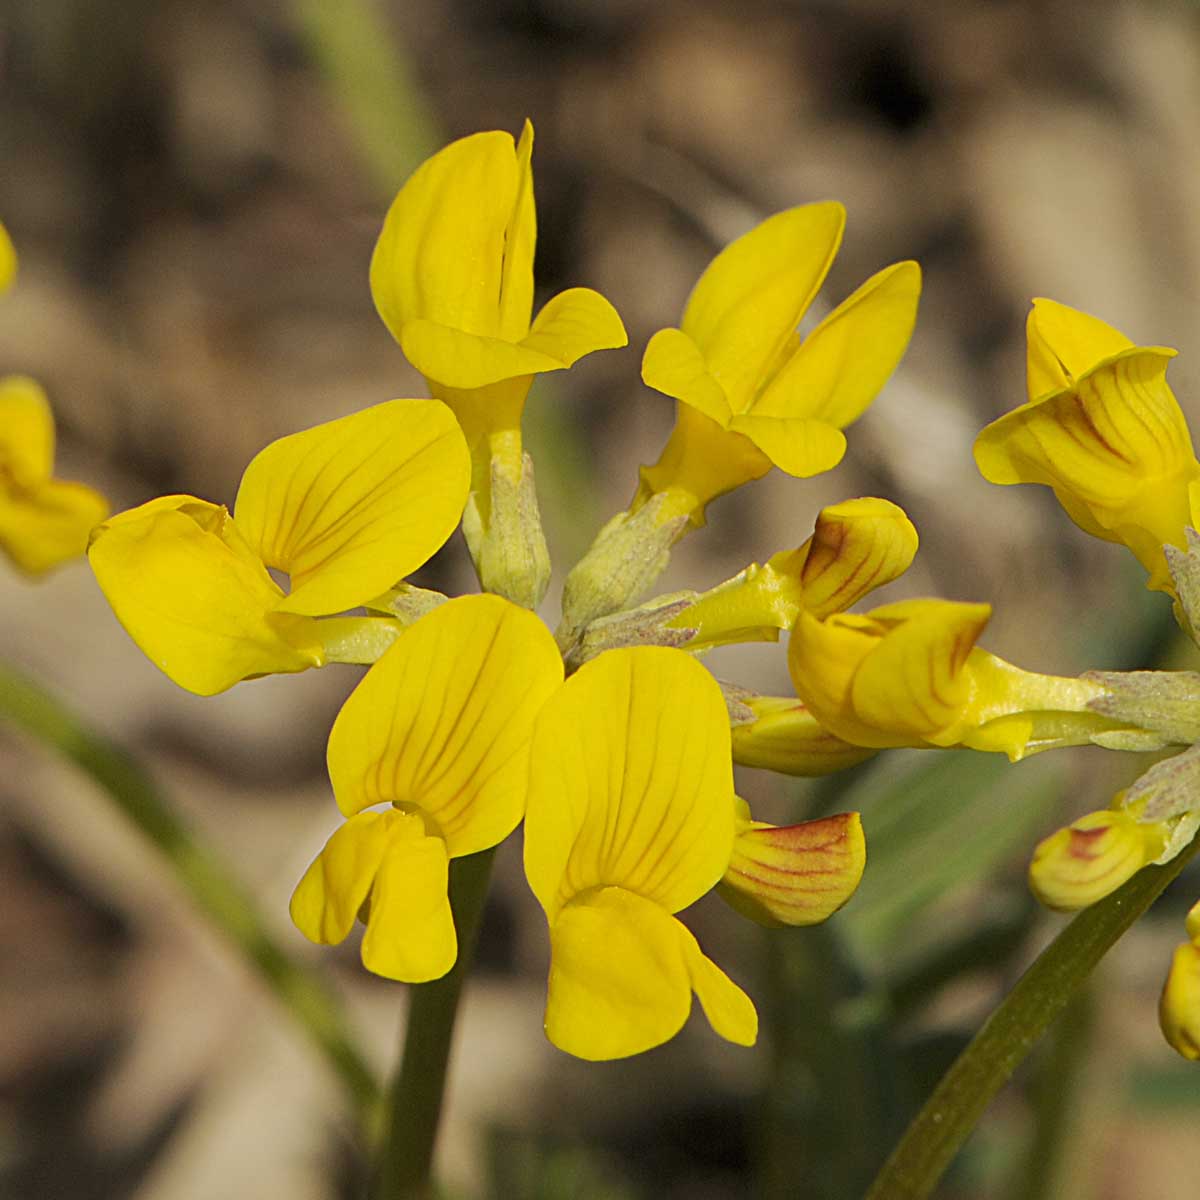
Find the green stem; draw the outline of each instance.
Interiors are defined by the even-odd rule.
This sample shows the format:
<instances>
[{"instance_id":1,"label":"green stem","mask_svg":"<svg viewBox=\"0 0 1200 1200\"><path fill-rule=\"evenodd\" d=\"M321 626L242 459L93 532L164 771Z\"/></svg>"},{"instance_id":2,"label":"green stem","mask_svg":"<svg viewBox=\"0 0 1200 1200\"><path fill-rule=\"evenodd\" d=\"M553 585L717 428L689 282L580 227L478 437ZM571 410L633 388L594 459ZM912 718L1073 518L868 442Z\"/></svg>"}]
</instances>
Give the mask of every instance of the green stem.
<instances>
[{"instance_id":1,"label":"green stem","mask_svg":"<svg viewBox=\"0 0 1200 1200\"><path fill-rule=\"evenodd\" d=\"M293 960L276 944L250 896L213 852L198 842L177 817L143 767L124 750L90 730L38 684L0 664L0 715L91 777L121 811L162 854L197 907L238 950L330 1062L366 1125L378 1100L378 1085L348 1030L340 1004L323 983Z\"/></svg>"},{"instance_id":2,"label":"green stem","mask_svg":"<svg viewBox=\"0 0 1200 1200\"><path fill-rule=\"evenodd\" d=\"M990 1102L1111 946L1145 912L1200 848L1199 838L1169 864L1144 868L1119 890L1077 916L1031 966L948 1071L892 1153L867 1194L866 1200L922 1200L929 1196Z\"/></svg>"},{"instance_id":3,"label":"green stem","mask_svg":"<svg viewBox=\"0 0 1200 1200\"><path fill-rule=\"evenodd\" d=\"M463 985L472 958L495 853L494 849L451 861L449 890L458 941L458 954L454 967L440 979L412 986L401 1063L389 1090L387 1114L372 1194L374 1200L420 1200L433 1194L431 1171L456 1018Z\"/></svg>"}]
</instances>

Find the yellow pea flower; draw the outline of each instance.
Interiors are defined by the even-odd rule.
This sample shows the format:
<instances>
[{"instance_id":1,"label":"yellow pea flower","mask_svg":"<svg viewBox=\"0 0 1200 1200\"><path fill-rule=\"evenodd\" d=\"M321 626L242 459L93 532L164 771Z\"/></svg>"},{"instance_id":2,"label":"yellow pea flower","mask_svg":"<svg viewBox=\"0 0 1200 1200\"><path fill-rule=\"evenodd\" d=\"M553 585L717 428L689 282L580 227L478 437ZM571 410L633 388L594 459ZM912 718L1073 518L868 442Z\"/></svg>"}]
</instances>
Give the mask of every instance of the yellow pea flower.
<instances>
[{"instance_id":1,"label":"yellow pea flower","mask_svg":"<svg viewBox=\"0 0 1200 1200\"><path fill-rule=\"evenodd\" d=\"M10 237L4 225L0 221L0 293L6 291L11 285L15 277L17 269L17 257Z\"/></svg>"},{"instance_id":2,"label":"yellow pea flower","mask_svg":"<svg viewBox=\"0 0 1200 1200\"><path fill-rule=\"evenodd\" d=\"M733 760L738 764L801 777L823 776L858 764L871 757L877 751L845 741L822 727L805 706L792 697L750 696L742 700L752 714L752 720L734 725L731 732Z\"/></svg>"},{"instance_id":3,"label":"yellow pea flower","mask_svg":"<svg viewBox=\"0 0 1200 1200\"><path fill-rule=\"evenodd\" d=\"M180 686L201 695L211 695L253 676L299 671L331 661L374 661L399 630L398 622L376 617L318 619L363 605L421 566L449 537L459 520L468 489L469 461L463 438L450 411L437 400L393 400L278 440L256 455L243 475L234 510L187 495L161 497L112 518L94 532L88 556L97 579L119 621L151 661ZM292 589L285 594L267 568L289 573Z\"/></svg>"},{"instance_id":4,"label":"yellow pea flower","mask_svg":"<svg viewBox=\"0 0 1200 1200\"><path fill-rule=\"evenodd\" d=\"M535 716L562 680L562 662L548 629L531 614L496 596L474 595L448 601L416 622L372 667L344 705L329 736L328 767L337 802L347 821L331 838L298 885L290 906L295 925L312 941L329 944L344 940L360 912L367 926L361 949L363 964L376 974L411 983L443 976L456 961L457 940L447 893L448 860L493 847L510 834L524 815L530 741ZM380 803L392 805L386 812L364 811Z\"/></svg>"},{"instance_id":5,"label":"yellow pea flower","mask_svg":"<svg viewBox=\"0 0 1200 1200\"><path fill-rule=\"evenodd\" d=\"M1160 999L1159 1010L1160 1027L1168 1043L1182 1056L1191 1061L1200 1061L1200 943L1193 939L1176 947Z\"/></svg>"},{"instance_id":6,"label":"yellow pea flower","mask_svg":"<svg viewBox=\"0 0 1200 1200\"><path fill-rule=\"evenodd\" d=\"M1175 350L1138 346L1099 319L1047 300L1037 299L1028 319L1028 402L984 428L974 447L976 463L985 478L996 484L1039 483L1050 486L1070 519L1091 535L1128 546L1149 573L1148 588L1172 592L1163 546L1185 547L1185 526L1198 524L1200 472L1185 419L1164 375Z\"/></svg>"},{"instance_id":7,"label":"yellow pea flower","mask_svg":"<svg viewBox=\"0 0 1200 1200\"><path fill-rule=\"evenodd\" d=\"M860 416L888 380L907 346L915 321L921 278L916 262L900 262L877 273L802 339L796 329L825 278L841 242L846 213L839 203L827 202L800 206L774 215L723 250L704 272L689 298L680 327L661 330L648 342L641 372L647 385L679 401L676 426L657 464L642 470L642 482L632 512L657 494L671 494L670 509L686 512L693 524L702 524L708 501L776 467L803 478L831 469L841 460L847 443L841 430Z\"/></svg>"},{"instance_id":8,"label":"yellow pea flower","mask_svg":"<svg viewBox=\"0 0 1200 1200\"><path fill-rule=\"evenodd\" d=\"M86 551L89 533L109 513L105 497L85 484L54 479L55 431L53 416L44 390L27 377L12 376L0 379L0 547L19 570L36 577L69 560L81 557ZM0 229L0 277L3 273L6 238Z\"/></svg>"},{"instance_id":9,"label":"yellow pea flower","mask_svg":"<svg viewBox=\"0 0 1200 1200\"><path fill-rule=\"evenodd\" d=\"M757 1018L751 999L701 952L695 938L674 915L714 887L728 870L735 844L735 811L727 715L719 687L703 667L685 653L661 646L612 650L587 663L558 690L539 715L534 732L525 833L525 872L545 912L550 926L551 960L545 1021L548 1037L557 1047L586 1060L606 1060L639 1053L672 1038L685 1023L695 991L714 1030L730 1041L749 1046L757 1037Z\"/></svg>"},{"instance_id":10,"label":"yellow pea flower","mask_svg":"<svg viewBox=\"0 0 1200 1200\"><path fill-rule=\"evenodd\" d=\"M1138 749L1161 744L1161 740L1089 710L1089 704L1106 693L1101 683L1026 672L974 645L990 617L991 606L920 598L888 605L863 614L834 614L823 621L802 610L790 637L789 669L797 694L819 724L846 742L870 748L959 745L1006 753L1013 762L1039 750L1126 735L1137 740Z\"/></svg>"}]
</instances>

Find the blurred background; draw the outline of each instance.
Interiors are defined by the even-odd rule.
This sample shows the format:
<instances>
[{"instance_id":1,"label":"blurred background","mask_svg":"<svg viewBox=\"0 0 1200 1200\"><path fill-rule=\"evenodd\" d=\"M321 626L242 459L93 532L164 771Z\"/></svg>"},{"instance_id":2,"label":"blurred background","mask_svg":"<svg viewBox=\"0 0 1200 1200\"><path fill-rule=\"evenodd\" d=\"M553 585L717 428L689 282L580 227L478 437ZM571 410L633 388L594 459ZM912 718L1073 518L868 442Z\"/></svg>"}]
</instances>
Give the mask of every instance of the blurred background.
<instances>
[{"instance_id":1,"label":"blurred background","mask_svg":"<svg viewBox=\"0 0 1200 1200\"><path fill-rule=\"evenodd\" d=\"M1070 675L1087 668L1196 664L1175 640L1166 599L1146 592L1132 556L1077 532L1043 489L995 489L976 476L969 447L981 425L1024 399L1024 320L1031 296L1045 295L1101 315L1140 343L1178 347L1170 378L1193 423L1200 414L1200 8L1182 1L943 0L908 8L875 2L556 0L6 0L0 10L0 213L21 253L19 284L0 304L0 370L38 376L59 416L59 474L103 488L118 510L175 490L231 504L243 466L269 439L391 397L423 391L371 307L366 266L390 196L425 153L464 133L535 121L539 289L596 286L622 312L632 344L535 386L526 421L558 578L631 493L671 427L672 403L638 382L640 352L652 331L677 321L690 286L716 249L775 209L835 197L848 207L847 237L820 302L831 306L886 263L917 257L926 279L918 330L899 373L851 434L847 460L831 474L801 483L777 473L712 506L709 529L682 544L661 587L705 587L806 538L822 504L876 494L905 506L923 536L917 564L885 597L932 594L995 604L985 646L1027 668ZM757 997L765 1034L754 1052L725 1045L699 1017L669 1046L621 1064L587 1065L553 1051L540 1031L547 949L543 916L521 880L519 840L504 847L462 1025L439 1161L452 1197L856 1197L952 1056L1064 920L1034 910L1022 877L1034 842L1127 784L1147 763L1090 749L1009 766L981 756L898 754L817 784L741 771L738 784L766 820L861 806L871 854L862 892L825 928L765 934L708 897L687 917L707 950ZM337 1083L281 1009L193 908L159 858L86 777L0 728L0 1192L22 1200L315 1200L356 1194L363 1166ZM381 1074L393 1063L405 990L364 973L354 944L318 951L288 925L289 892L337 820L322 761L329 723L359 674L349 667L252 682L202 701L159 676L118 627L83 564L34 586L0 570L0 658L43 681L95 728L137 752L191 828L228 858L287 950L331 980ZM1161 1042L1154 1017L1158 987L1200 881L1192 871L1104 962L1090 990L994 1105L939 1194L945 1197L1179 1200L1194 1197L1200 1077ZM769 693L789 692L782 648L758 645L713 656L718 675ZM457 537L418 580L454 592L475 586Z\"/></svg>"}]
</instances>

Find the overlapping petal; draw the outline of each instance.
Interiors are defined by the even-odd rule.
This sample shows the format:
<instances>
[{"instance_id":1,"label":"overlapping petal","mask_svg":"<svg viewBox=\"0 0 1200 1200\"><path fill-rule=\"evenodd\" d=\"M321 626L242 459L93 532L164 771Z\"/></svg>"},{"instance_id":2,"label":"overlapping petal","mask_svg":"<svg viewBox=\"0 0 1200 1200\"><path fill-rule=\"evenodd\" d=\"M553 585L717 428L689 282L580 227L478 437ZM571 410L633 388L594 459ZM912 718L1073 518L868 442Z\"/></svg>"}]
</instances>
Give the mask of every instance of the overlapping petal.
<instances>
[{"instance_id":1,"label":"overlapping petal","mask_svg":"<svg viewBox=\"0 0 1200 1200\"><path fill-rule=\"evenodd\" d=\"M1048 299L1035 298L1027 320L1027 389L1029 401L1036 400L1051 392L1063 390L1103 361L1134 347L1131 340L1099 318Z\"/></svg>"},{"instance_id":2,"label":"overlapping petal","mask_svg":"<svg viewBox=\"0 0 1200 1200\"><path fill-rule=\"evenodd\" d=\"M822 727L805 706L794 698L758 696L745 701L756 717L753 721L734 726L731 732L733 756L736 763L803 777L826 775L860 763L873 755L874 750L849 743Z\"/></svg>"}]
</instances>

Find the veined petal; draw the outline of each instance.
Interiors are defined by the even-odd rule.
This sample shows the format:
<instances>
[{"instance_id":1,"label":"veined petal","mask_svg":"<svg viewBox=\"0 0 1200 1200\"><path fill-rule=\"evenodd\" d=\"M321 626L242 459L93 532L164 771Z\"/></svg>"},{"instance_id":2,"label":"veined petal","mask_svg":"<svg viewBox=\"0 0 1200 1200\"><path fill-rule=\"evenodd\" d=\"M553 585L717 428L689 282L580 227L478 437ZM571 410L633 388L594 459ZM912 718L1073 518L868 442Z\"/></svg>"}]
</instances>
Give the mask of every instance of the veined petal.
<instances>
[{"instance_id":1,"label":"veined petal","mask_svg":"<svg viewBox=\"0 0 1200 1200\"><path fill-rule=\"evenodd\" d=\"M1063 390L1102 361L1134 347L1130 339L1099 318L1048 299L1035 298L1027 320L1027 387L1029 399L1035 400L1051 392Z\"/></svg>"},{"instance_id":2,"label":"veined petal","mask_svg":"<svg viewBox=\"0 0 1200 1200\"><path fill-rule=\"evenodd\" d=\"M8 376L0 380L0 479L6 474L18 488L28 488L50 478L53 469L55 450L55 433L53 415L44 389L33 379L23 376Z\"/></svg>"},{"instance_id":3,"label":"veined petal","mask_svg":"<svg viewBox=\"0 0 1200 1200\"><path fill-rule=\"evenodd\" d=\"M794 338L796 328L824 279L840 244L845 221L844 207L834 201L804 205L773 215L724 249L702 274L685 308L681 328L701 349L711 375L719 382L735 413L745 411L781 355Z\"/></svg>"},{"instance_id":4,"label":"veined petal","mask_svg":"<svg viewBox=\"0 0 1200 1200\"><path fill-rule=\"evenodd\" d=\"M650 338L643 356L641 373L644 384L698 410L723 428L727 427L732 417L732 411L720 385L709 373L702 353L694 341L678 328L661 329Z\"/></svg>"},{"instance_id":5,"label":"veined petal","mask_svg":"<svg viewBox=\"0 0 1200 1200\"><path fill-rule=\"evenodd\" d=\"M39 575L63 563L81 557L86 553L90 533L108 514L107 500L100 494L84 484L49 479L34 488L7 494L0 486L0 545L19 569L33 576Z\"/></svg>"},{"instance_id":6,"label":"veined petal","mask_svg":"<svg viewBox=\"0 0 1200 1200\"><path fill-rule=\"evenodd\" d=\"M212 695L254 675L294 672L323 664L323 656L310 619L276 612L284 596L238 532L225 508L188 496L168 496L113 517L94 531L88 556L100 586L122 625L151 661L180 686L201 695Z\"/></svg>"},{"instance_id":7,"label":"veined petal","mask_svg":"<svg viewBox=\"0 0 1200 1200\"><path fill-rule=\"evenodd\" d=\"M633 892L675 913L712 888L726 868L733 843L733 794L728 718L719 686L700 664L682 651L658 646L611 650L588 662L562 686L538 717L532 750L525 838L525 868L531 887L551 919L573 896L611 884Z\"/></svg>"},{"instance_id":8,"label":"veined petal","mask_svg":"<svg viewBox=\"0 0 1200 1200\"><path fill-rule=\"evenodd\" d=\"M531 159L534 139L533 124L526 118L516 149L517 175L513 211L506 227L500 298L499 336L506 341L519 342L529 330L534 293L534 259L537 227Z\"/></svg>"},{"instance_id":9,"label":"veined petal","mask_svg":"<svg viewBox=\"0 0 1200 1200\"><path fill-rule=\"evenodd\" d=\"M815 418L841 430L858 418L876 397L891 376L909 344L916 319L922 276L917 262L904 261L879 271L829 314L800 345L772 379L750 411L759 416Z\"/></svg>"},{"instance_id":10,"label":"veined petal","mask_svg":"<svg viewBox=\"0 0 1200 1200\"><path fill-rule=\"evenodd\" d=\"M0 293L6 291L11 285L15 277L17 269L17 257L9 235L4 225L0 222Z\"/></svg>"},{"instance_id":11,"label":"veined petal","mask_svg":"<svg viewBox=\"0 0 1200 1200\"><path fill-rule=\"evenodd\" d=\"M720 968L704 955L694 937L687 929L681 926L687 936L691 953L689 962L691 985L713 1030L721 1037L737 1045L752 1046L757 1041L758 1023L757 1015L752 999Z\"/></svg>"},{"instance_id":12,"label":"veined petal","mask_svg":"<svg viewBox=\"0 0 1200 1200\"><path fill-rule=\"evenodd\" d=\"M681 923L655 903L619 887L603 887L577 897L551 918L551 960L545 1019L546 1035L555 1046L577 1057L595 1062L638 1054L671 1039L683 1026L691 1009L693 940Z\"/></svg>"},{"instance_id":13,"label":"veined petal","mask_svg":"<svg viewBox=\"0 0 1200 1200\"><path fill-rule=\"evenodd\" d=\"M400 190L389 210L371 260L370 285L378 312L398 342L407 323L416 317L485 337L501 337L501 299L503 283L510 294L504 324L513 326L518 313L521 286L517 282L518 261L511 267L508 280L504 279L506 232L515 212L522 176L513 139L506 131L483 132L455 141L423 163ZM525 254L529 230L524 224L516 252L518 259Z\"/></svg>"},{"instance_id":14,"label":"veined petal","mask_svg":"<svg viewBox=\"0 0 1200 1200\"><path fill-rule=\"evenodd\" d=\"M496 845L514 829L524 813L530 742L535 715L562 680L562 662L549 630L531 613L493 595L472 595L447 602L415 622L377 662L347 700L333 726L328 746L328 765L338 805L348 815L384 801L419 810L445 839L452 858Z\"/></svg>"},{"instance_id":15,"label":"veined petal","mask_svg":"<svg viewBox=\"0 0 1200 1200\"><path fill-rule=\"evenodd\" d=\"M528 335L522 339L521 346L544 354L558 362L561 367L570 367L580 358L597 350L627 346L628 338L618 313L609 301L598 292L588 288L576 287L561 292L548 301L539 312Z\"/></svg>"},{"instance_id":16,"label":"veined petal","mask_svg":"<svg viewBox=\"0 0 1200 1200\"><path fill-rule=\"evenodd\" d=\"M757 823L737 835L731 861L722 882L722 895L735 909L759 923L769 926L798 926L818 923L828 918L848 900L860 882L866 862L866 845L858 813L847 813L785 827Z\"/></svg>"},{"instance_id":17,"label":"veined petal","mask_svg":"<svg viewBox=\"0 0 1200 1200\"><path fill-rule=\"evenodd\" d=\"M504 380L564 369L566 364L538 350L497 338L474 334L428 320L415 319L405 324L399 339L405 356L413 366L434 383L456 390L482 388Z\"/></svg>"},{"instance_id":18,"label":"veined petal","mask_svg":"<svg viewBox=\"0 0 1200 1200\"><path fill-rule=\"evenodd\" d=\"M332 834L297 886L290 904L290 915L295 925L309 940L322 944L338 944L347 936L371 888L390 841L390 814L372 812L359 814L351 818Z\"/></svg>"},{"instance_id":19,"label":"veined petal","mask_svg":"<svg viewBox=\"0 0 1200 1200\"><path fill-rule=\"evenodd\" d=\"M244 473L234 509L238 527L265 564L290 573L293 590L278 606L279 611L308 615L334 614L364 603L422 565L447 540L460 519L469 488L469 454L452 412L434 400L394 400L280 439L256 455Z\"/></svg>"},{"instance_id":20,"label":"veined petal","mask_svg":"<svg viewBox=\"0 0 1200 1200\"><path fill-rule=\"evenodd\" d=\"M390 843L379 868L370 897L370 908L361 949L362 963L377 976L419 984L442 977L453 966L457 955L456 933L448 897L448 859L446 843L439 837L395 838Z\"/></svg>"},{"instance_id":21,"label":"veined petal","mask_svg":"<svg viewBox=\"0 0 1200 1200\"><path fill-rule=\"evenodd\" d=\"M840 462L846 450L846 439L839 429L821 420L802 418L784 418L751 414L744 415L734 414L729 429L750 439L776 466L795 477L806 478L830 470Z\"/></svg>"},{"instance_id":22,"label":"veined petal","mask_svg":"<svg viewBox=\"0 0 1200 1200\"><path fill-rule=\"evenodd\" d=\"M793 698L758 696L746 701L757 717L753 722L734 726L731 731L733 759L740 765L769 769L786 774L805 777L829 774L861 762L870 757L875 751L849 743L823 728L804 705Z\"/></svg>"}]
</instances>

